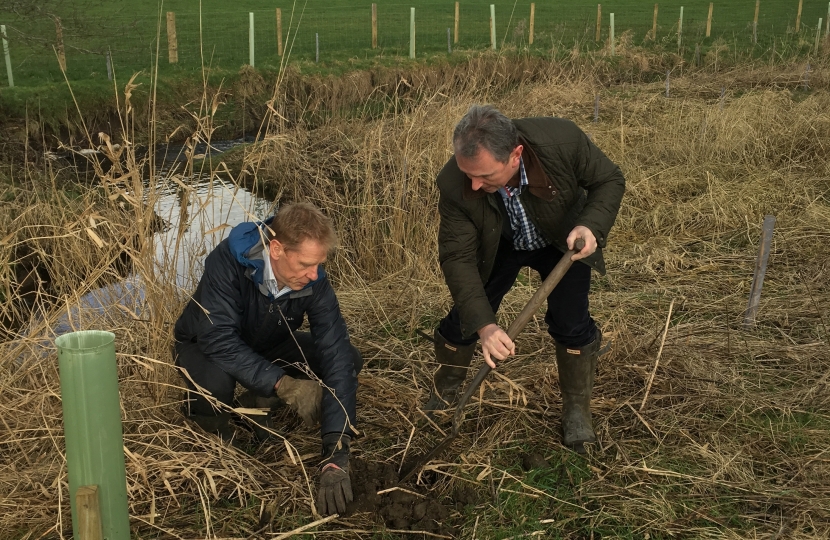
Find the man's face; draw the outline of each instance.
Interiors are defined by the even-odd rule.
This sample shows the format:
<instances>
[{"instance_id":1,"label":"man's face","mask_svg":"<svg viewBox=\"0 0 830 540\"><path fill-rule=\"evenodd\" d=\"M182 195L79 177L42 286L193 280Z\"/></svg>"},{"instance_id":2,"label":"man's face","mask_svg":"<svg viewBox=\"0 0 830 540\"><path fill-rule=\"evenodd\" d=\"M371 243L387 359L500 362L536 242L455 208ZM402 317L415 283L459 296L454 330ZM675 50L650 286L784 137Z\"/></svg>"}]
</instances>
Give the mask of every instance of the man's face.
<instances>
[{"instance_id":1,"label":"man's face","mask_svg":"<svg viewBox=\"0 0 830 540\"><path fill-rule=\"evenodd\" d=\"M309 239L304 240L299 246L286 250L278 240L272 239L269 245L269 252L273 272L278 284L281 288L287 286L294 290L300 290L310 282L317 279L319 265L325 262L328 251L327 247L319 242Z\"/></svg>"},{"instance_id":2,"label":"man's face","mask_svg":"<svg viewBox=\"0 0 830 540\"><path fill-rule=\"evenodd\" d=\"M506 185L518 172L523 146L519 144L510 154L506 163L496 160L490 151L480 148L476 156L472 158L467 158L456 154L456 161L459 169L469 177L472 183L472 189L477 191L481 189L488 193L494 193Z\"/></svg>"}]
</instances>

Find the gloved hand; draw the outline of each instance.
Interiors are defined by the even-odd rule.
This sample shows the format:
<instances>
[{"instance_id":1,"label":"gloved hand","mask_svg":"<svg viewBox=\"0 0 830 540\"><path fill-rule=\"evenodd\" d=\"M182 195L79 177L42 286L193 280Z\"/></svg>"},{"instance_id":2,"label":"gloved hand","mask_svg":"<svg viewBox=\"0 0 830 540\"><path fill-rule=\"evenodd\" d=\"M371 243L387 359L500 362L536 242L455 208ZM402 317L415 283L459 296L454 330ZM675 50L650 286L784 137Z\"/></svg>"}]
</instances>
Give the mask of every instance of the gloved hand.
<instances>
[{"instance_id":1,"label":"gloved hand","mask_svg":"<svg viewBox=\"0 0 830 540\"><path fill-rule=\"evenodd\" d=\"M346 510L346 504L353 501L353 494L350 480L348 464L350 452L350 436L338 433L331 433L323 436L323 455L324 459L321 469L321 473L318 483L317 505L318 513L324 516L336 513L343 514Z\"/></svg>"},{"instance_id":2,"label":"gloved hand","mask_svg":"<svg viewBox=\"0 0 830 540\"><path fill-rule=\"evenodd\" d=\"M277 396L281 399L309 425L312 426L320 420L320 411L322 395L322 388L317 381L301 379L296 379L287 375L283 375L279 380L276 389Z\"/></svg>"}]
</instances>

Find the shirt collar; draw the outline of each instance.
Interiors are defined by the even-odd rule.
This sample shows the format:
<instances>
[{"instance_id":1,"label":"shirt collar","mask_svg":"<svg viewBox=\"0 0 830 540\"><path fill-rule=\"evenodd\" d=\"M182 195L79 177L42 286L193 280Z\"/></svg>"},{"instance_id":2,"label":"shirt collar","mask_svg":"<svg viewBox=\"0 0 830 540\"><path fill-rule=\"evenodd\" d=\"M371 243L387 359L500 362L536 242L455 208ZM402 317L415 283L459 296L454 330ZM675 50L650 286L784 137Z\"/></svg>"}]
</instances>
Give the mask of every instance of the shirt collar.
<instances>
[{"instance_id":1,"label":"shirt collar","mask_svg":"<svg viewBox=\"0 0 830 540\"><path fill-rule=\"evenodd\" d=\"M276 298L291 291L290 287L286 286L280 289L272 269L269 251L265 249L263 253L264 268L263 282L269 290L274 298Z\"/></svg>"},{"instance_id":2,"label":"shirt collar","mask_svg":"<svg viewBox=\"0 0 830 540\"><path fill-rule=\"evenodd\" d=\"M520 193L524 187L528 185L528 180L522 156L520 158L520 165L519 169L520 183L519 187L515 188L508 186L507 185L499 189L499 193L504 197L508 198L516 195Z\"/></svg>"}]
</instances>

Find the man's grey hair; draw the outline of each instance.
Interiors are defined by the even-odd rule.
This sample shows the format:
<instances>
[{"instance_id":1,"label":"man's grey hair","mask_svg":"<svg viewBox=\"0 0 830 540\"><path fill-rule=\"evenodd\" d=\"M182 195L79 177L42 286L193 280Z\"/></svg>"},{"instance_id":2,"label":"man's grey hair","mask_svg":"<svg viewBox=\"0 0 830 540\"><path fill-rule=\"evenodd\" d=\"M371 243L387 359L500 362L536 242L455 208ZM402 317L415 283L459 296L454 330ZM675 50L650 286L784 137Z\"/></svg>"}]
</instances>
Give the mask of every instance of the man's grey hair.
<instances>
[{"instance_id":1,"label":"man's grey hair","mask_svg":"<svg viewBox=\"0 0 830 540\"><path fill-rule=\"evenodd\" d=\"M472 105L455 127L453 135L453 143L455 154L465 158L475 158L481 149L489 151L497 161L504 163L508 161L510 153L518 146L518 134L513 122L492 105Z\"/></svg>"}]
</instances>

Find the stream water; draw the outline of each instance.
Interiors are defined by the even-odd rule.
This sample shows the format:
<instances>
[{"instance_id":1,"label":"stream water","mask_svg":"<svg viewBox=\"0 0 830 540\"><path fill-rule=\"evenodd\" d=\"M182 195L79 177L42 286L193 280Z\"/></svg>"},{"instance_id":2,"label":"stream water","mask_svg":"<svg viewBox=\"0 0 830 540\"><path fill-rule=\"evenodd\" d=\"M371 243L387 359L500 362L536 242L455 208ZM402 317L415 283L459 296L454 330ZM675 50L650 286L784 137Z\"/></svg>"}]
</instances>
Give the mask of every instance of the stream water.
<instances>
[{"instance_id":1,"label":"stream water","mask_svg":"<svg viewBox=\"0 0 830 540\"><path fill-rule=\"evenodd\" d=\"M145 180L150 196L144 198L166 225L163 230L154 234L152 239L155 256L154 278L171 281L185 294L195 289L202 272L203 259L230 231L233 226L245 221L264 219L275 211L272 202L255 196L221 175L197 175L182 180L190 189L185 213L181 204L179 184L168 178L182 168L179 148L169 147L160 161L155 176L155 185L150 186L150 179ZM114 305L141 319L148 316L142 275L133 273L122 280L92 291L80 297L52 327L49 338L87 327L86 322L93 318L106 317ZM245 141L239 140L213 143L211 152L215 155ZM187 221L181 226L183 214Z\"/></svg>"}]
</instances>

